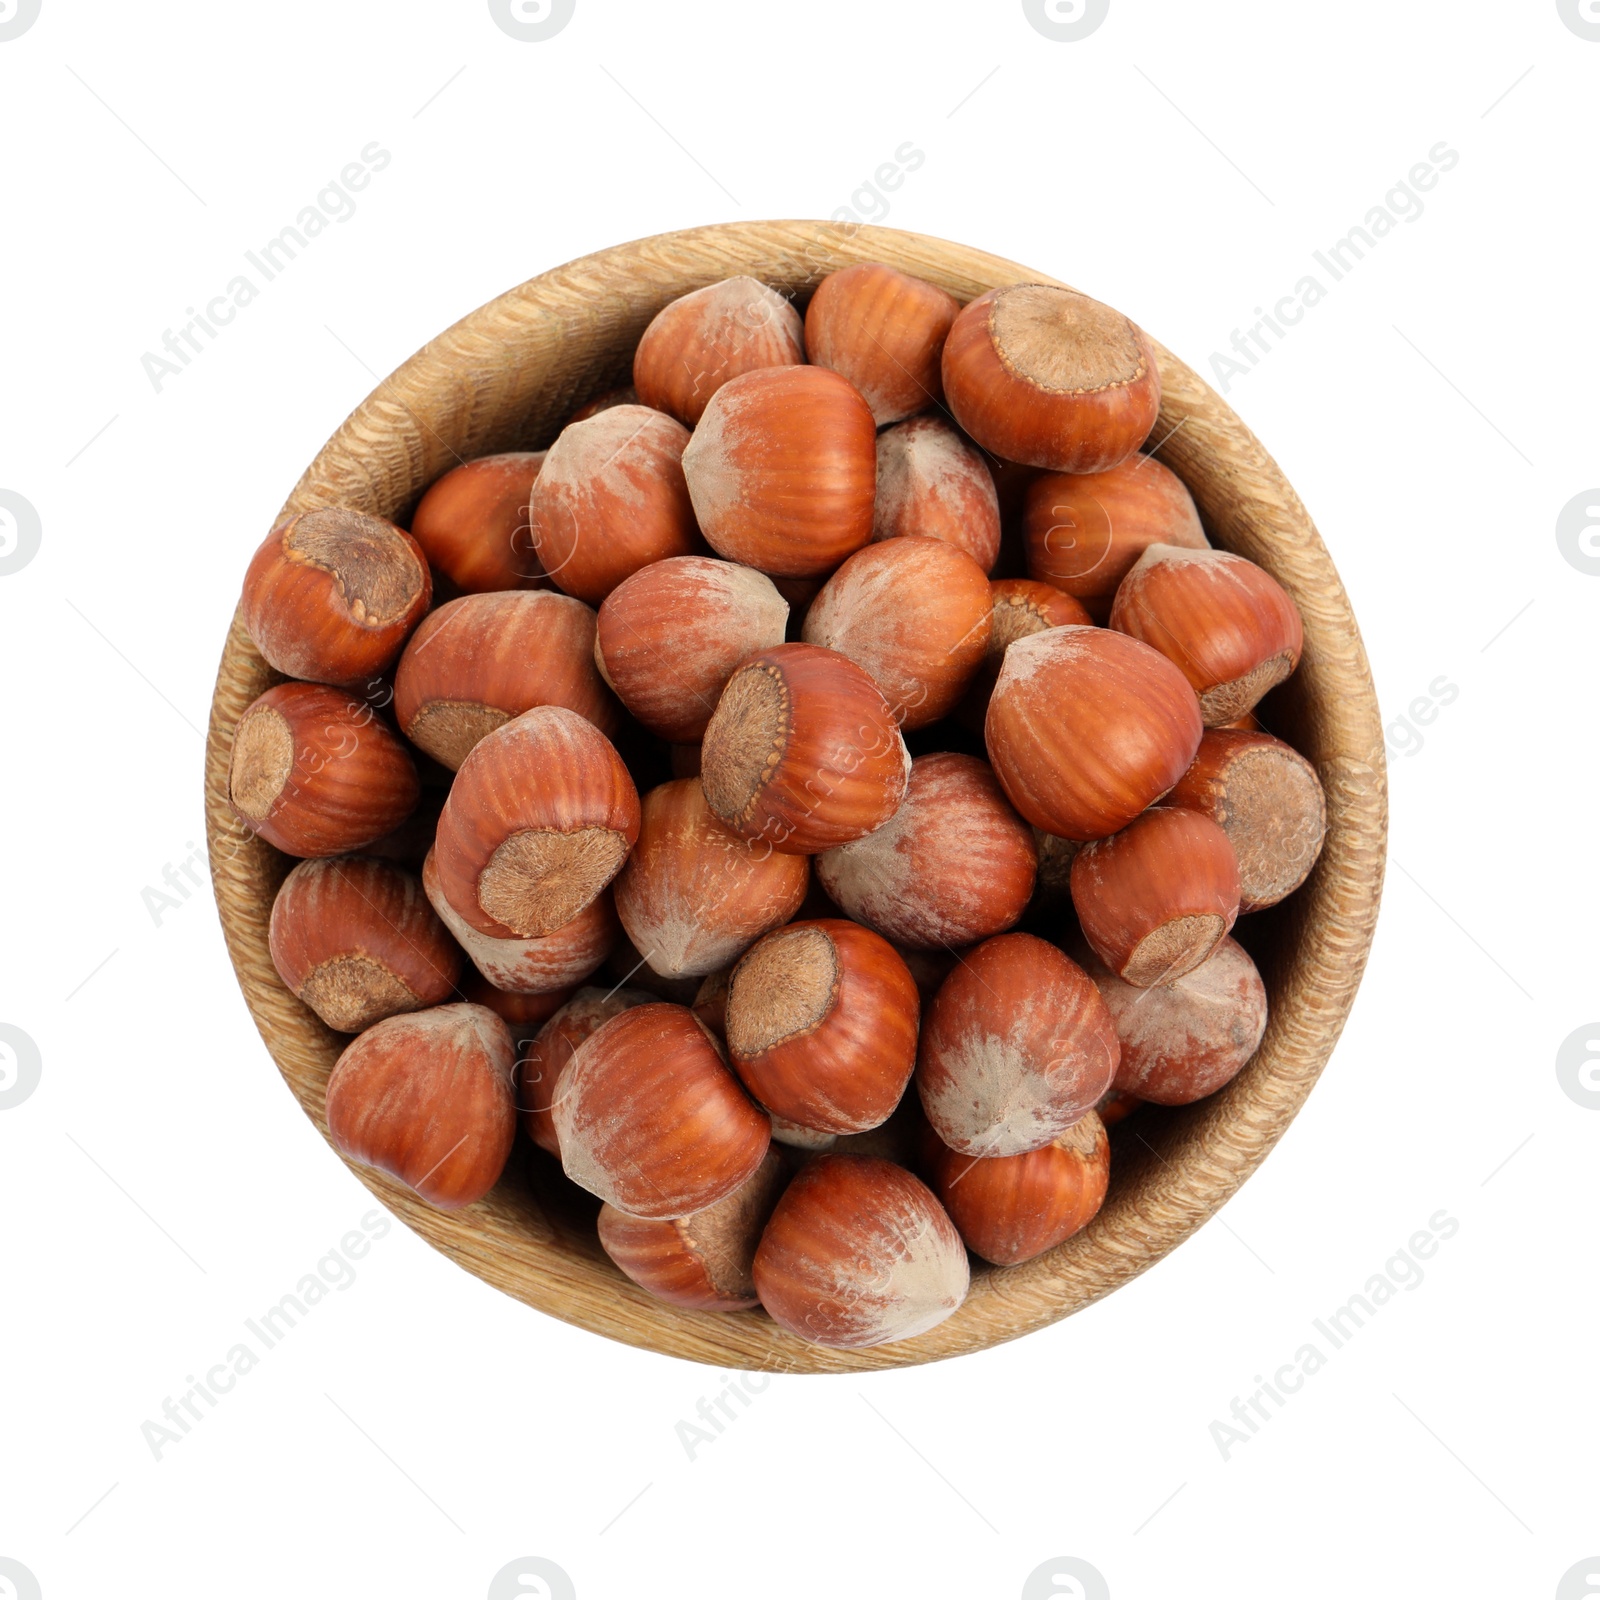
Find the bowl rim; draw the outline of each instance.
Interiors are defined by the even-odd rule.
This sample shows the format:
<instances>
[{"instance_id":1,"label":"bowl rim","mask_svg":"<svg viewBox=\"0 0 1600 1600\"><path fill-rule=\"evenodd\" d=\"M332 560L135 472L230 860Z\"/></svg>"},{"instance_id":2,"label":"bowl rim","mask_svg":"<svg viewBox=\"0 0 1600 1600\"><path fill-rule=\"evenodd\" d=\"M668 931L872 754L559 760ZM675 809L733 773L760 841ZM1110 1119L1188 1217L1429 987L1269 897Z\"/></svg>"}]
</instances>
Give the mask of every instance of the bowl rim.
<instances>
[{"instance_id":1,"label":"bowl rim","mask_svg":"<svg viewBox=\"0 0 1600 1600\"><path fill-rule=\"evenodd\" d=\"M539 1310L631 1346L744 1371L836 1372L892 1369L986 1349L1070 1316L1154 1265L1216 1213L1259 1166L1308 1097L1341 1032L1365 967L1381 896L1388 813L1382 721L1358 627L1343 586L1312 520L1280 469L1232 409L1183 362L1155 342L1164 395L1149 450L1189 484L1213 542L1267 566L1298 602L1305 624L1306 652L1283 703L1294 741L1316 765L1328 796L1328 840L1310 881L1284 905L1257 916L1276 939L1262 968L1273 997L1267 1034L1247 1069L1209 1100L1161 1114L1116 1143L1112 1190L1099 1216L1078 1235L1028 1263L981 1271L963 1308L927 1335L867 1350L833 1350L795 1340L758 1311L716 1315L679 1310L647 1296L543 1199L539 1170L525 1154L484 1202L454 1213L435 1212L386 1175L346 1161L359 1180L411 1229L467 1270ZM471 312L404 362L354 409L308 467L278 515L340 502L404 521L422 488L461 458L546 444L577 404L628 379L632 346L653 312L675 296L742 272L803 298L829 270L875 260L942 285L964 303L989 288L1018 282L1061 283L1004 258L929 236L849 222L773 221L710 225L618 244L535 276ZM246 1004L286 1083L325 1139L323 1085L347 1037L332 1033L282 985L266 947L271 900L291 862L240 828L226 801L233 730L245 706L280 677L255 653L236 611L219 666L205 759L207 837L219 917Z\"/></svg>"}]
</instances>

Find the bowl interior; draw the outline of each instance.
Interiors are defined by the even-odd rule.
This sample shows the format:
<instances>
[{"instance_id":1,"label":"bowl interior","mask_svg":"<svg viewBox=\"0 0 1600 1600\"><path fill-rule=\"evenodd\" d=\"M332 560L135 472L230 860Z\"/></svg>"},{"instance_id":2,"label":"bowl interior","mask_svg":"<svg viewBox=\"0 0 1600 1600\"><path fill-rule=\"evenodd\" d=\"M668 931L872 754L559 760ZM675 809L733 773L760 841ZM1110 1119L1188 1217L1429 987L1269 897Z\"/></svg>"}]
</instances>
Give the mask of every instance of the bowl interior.
<instances>
[{"instance_id":1,"label":"bowl interior","mask_svg":"<svg viewBox=\"0 0 1600 1600\"><path fill-rule=\"evenodd\" d=\"M1157 345L1165 395L1149 448L1189 484L1213 543L1259 561L1289 589L1306 621L1303 666L1272 698L1270 723L1315 762L1328 794L1328 842L1310 881L1284 905L1243 920L1235 933L1261 965L1273 1007L1266 1037L1251 1064L1225 1090L1192 1108L1148 1108L1114 1130L1111 1193L1092 1225L1049 1253L1014 1268L975 1267L973 1291L959 1312L927 1335L870 1351L829 1351L789 1337L760 1312L719 1315L682 1312L655 1301L622 1277L600 1250L592 1224L597 1205L559 1179L557 1166L525 1141L490 1197L458 1214L436 1213L384 1175L352 1165L362 1182L413 1229L469 1270L542 1311L637 1346L729 1367L816 1372L873 1369L925 1362L991 1346L1069 1315L1151 1266L1215 1212L1260 1163L1304 1101L1336 1041L1365 965L1382 882L1386 797L1380 717L1356 623L1322 540L1289 484L1241 421L1190 369ZM405 523L425 487L459 461L495 451L546 447L578 404L629 380L633 347L652 315L678 294L745 272L804 303L822 275L858 261L882 261L939 284L963 301L1001 283L1059 281L964 246L892 230L804 221L708 227L624 244L541 275L482 307L427 345L373 391L319 453L283 509L344 504ZM231 955L250 1009L287 1083L325 1136L324 1084L344 1042L283 988L266 951L271 898L292 862L240 829L225 800L232 732L245 706L278 677L257 655L236 616L222 658L207 743L207 813L214 886Z\"/></svg>"}]
</instances>

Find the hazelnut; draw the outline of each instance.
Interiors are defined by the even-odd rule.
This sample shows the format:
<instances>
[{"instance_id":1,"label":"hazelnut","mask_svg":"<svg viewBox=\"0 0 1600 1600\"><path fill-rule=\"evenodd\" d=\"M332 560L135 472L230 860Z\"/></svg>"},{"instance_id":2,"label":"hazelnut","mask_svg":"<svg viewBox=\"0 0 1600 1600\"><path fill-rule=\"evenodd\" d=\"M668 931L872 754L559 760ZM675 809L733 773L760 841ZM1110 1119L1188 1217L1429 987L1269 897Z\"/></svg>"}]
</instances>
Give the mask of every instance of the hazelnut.
<instances>
[{"instance_id":1,"label":"hazelnut","mask_svg":"<svg viewBox=\"0 0 1600 1600\"><path fill-rule=\"evenodd\" d=\"M969 1264L959 1234L931 1190L915 1176L885 1159L830 1154L820 1155L803 1166L779 1201L757 1247L753 1276L762 1307L787 1332L814 1344L842 1348L868 1348L916 1336L937 1326L963 1304L969 1284Z\"/></svg>"},{"instance_id":2,"label":"hazelnut","mask_svg":"<svg viewBox=\"0 0 1600 1600\"><path fill-rule=\"evenodd\" d=\"M518 1105L526 1131L535 1144L555 1157L561 1155L553 1112L563 1074L579 1047L607 1021L636 1006L655 1003L655 997L645 990L623 987L605 989L593 987L580 989L546 1021L524 1048L517 1065Z\"/></svg>"},{"instance_id":3,"label":"hazelnut","mask_svg":"<svg viewBox=\"0 0 1600 1600\"><path fill-rule=\"evenodd\" d=\"M685 1218L650 1220L630 1216L608 1204L602 1206L598 1220L599 1239L608 1256L629 1279L666 1303L703 1311L732 1311L752 1309L758 1304L753 1275L754 1255L761 1235L785 1184L785 1168L776 1152L769 1150L755 1174L733 1193L709 1207Z\"/></svg>"},{"instance_id":4,"label":"hazelnut","mask_svg":"<svg viewBox=\"0 0 1600 1600\"><path fill-rule=\"evenodd\" d=\"M1241 912L1253 912L1278 903L1305 881L1320 854L1327 827L1325 796L1314 766L1287 744L1263 732L1211 729L1203 737L1194 762L1165 800L1169 804L1201 812L1219 825L1230 840L1239 865Z\"/></svg>"},{"instance_id":5,"label":"hazelnut","mask_svg":"<svg viewBox=\"0 0 1600 1600\"><path fill-rule=\"evenodd\" d=\"M808 578L825 574L872 538L877 438L870 408L846 380L822 367L767 367L733 379L716 391L683 455L683 468L699 527L716 553L773 575Z\"/></svg>"},{"instance_id":6,"label":"hazelnut","mask_svg":"<svg viewBox=\"0 0 1600 1600\"><path fill-rule=\"evenodd\" d=\"M441 1004L451 997L461 970L462 954L426 901L420 882L413 875L382 861L359 858L304 860L288 874L275 897L269 925L269 949L273 963L288 989L335 1031L357 1033L385 1017Z\"/></svg>"},{"instance_id":7,"label":"hazelnut","mask_svg":"<svg viewBox=\"0 0 1600 1600\"><path fill-rule=\"evenodd\" d=\"M624 580L606 598L600 609L593 651L596 667L627 708L650 732L675 744L692 744L701 738L728 677L748 656L783 642L789 607L768 577L752 568L706 557L680 556L652 564Z\"/></svg>"},{"instance_id":8,"label":"hazelnut","mask_svg":"<svg viewBox=\"0 0 1600 1600\"><path fill-rule=\"evenodd\" d=\"M1139 988L1118 978L1096 959L1087 967L1112 1015L1121 1045L1121 1058L1114 1084L1119 1094L1163 1105L1187 1104L1220 1090L1247 1064L1261 1042L1269 1015L1266 989L1250 956L1232 938L1224 938L1206 961L1170 983Z\"/></svg>"},{"instance_id":9,"label":"hazelnut","mask_svg":"<svg viewBox=\"0 0 1600 1600\"><path fill-rule=\"evenodd\" d=\"M654 971L667 978L702 977L735 961L759 936L793 918L805 897L810 874L806 857L779 853L766 843L740 837L709 811L698 777L664 783L644 795L639 837L615 884L617 911L630 938Z\"/></svg>"},{"instance_id":10,"label":"hazelnut","mask_svg":"<svg viewBox=\"0 0 1600 1600\"><path fill-rule=\"evenodd\" d=\"M868 834L889 820L902 802L911 762L885 695L865 671L840 653L802 643L781 645L752 657L729 678L703 739L701 779L710 810L744 837L764 839L779 851L811 855Z\"/></svg>"},{"instance_id":11,"label":"hazelnut","mask_svg":"<svg viewBox=\"0 0 1600 1600\"><path fill-rule=\"evenodd\" d=\"M690 433L670 417L642 406L618 405L565 428L550 449L530 496L529 519L540 562L558 589L596 606L624 579L655 561L691 553L701 547L685 482L682 459Z\"/></svg>"},{"instance_id":12,"label":"hazelnut","mask_svg":"<svg viewBox=\"0 0 1600 1600\"><path fill-rule=\"evenodd\" d=\"M990 582L991 628L984 658L971 679L958 711L962 723L981 731L990 698L1007 650L1015 640L1056 627L1091 625L1091 619L1082 605L1074 598L1046 584L1023 578L1006 578Z\"/></svg>"},{"instance_id":13,"label":"hazelnut","mask_svg":"<svg viewBox=\"0 0 1600 1600\"><path fill-rule=\"evenodd\" d=\"M1046 284L1020 284L989 291L969 304L954 321L943 351L942 372L947 401L958 423L981 447L1011 462L1062 472L1104 472L1133 454L1149 435L1159 411L1161 388L1154 348L1140 329L1124 315L1076 291Z\"/></svg>"},{"instance_id":14,"label":"hazelnut","mask_svg":"<svg viewBox=\"0 0 1600 1600\"><path fill-rule=\"evenodd\" d=\"M1087 843L1075 856L1071 870L1071 893L1084 936L1106 966L1128 983L1144 988L1172 982L1207 959L1233 925L1239 910L1240 878L1233 849L1221 827L1202 813L1161 805L1148 810L1115 835Z\"/></svg>"},{"instance_id":15,"label":"hazelnut","mask_svg":"<svg viewBox=\"0 0 1600 1600\"><path fill-rule=\"evenodd\" d=\"M1081 1230L1099 1211L1109 1184L1110 1146L1103 1120L1092 1109L1048 1145L1014 1156L982 1157L960 1154L929 1134L926 1163L931 1185L966 1244L979 1256L1000 1266L1014 1265L1040 1255Z\"/></svg>"},{"instance_id":16,"label":"hazelnut","mask_svg":"<svg viewBox=\"0 0 1600 1600\"><path fill-rule=\"evenodd\" d=\"M575 919L615 877L639 833L639 801L629 774L609 741L588 721L563 707L545 706L532 709L483 737L462 763L440 819L433 857L441 892L455 912L478 931L499 939L533 939L553 932Z\"/></svg>"},{"instance_id":17,"label":"hazelnut","mask_svg":"<svg viewBox=\"0 0 1600 1600\"><path fill-rule=\"evenodd\" d=\"M1202 731L1198 702L1182 673L1160 653L1124 635L1097 628L1065 626L1022 638L1008 647L985 720L985 740L993 768L1014 807L1037 828L1079 841L1105 836L1123 827L1173 786L1192 763Z\"/></svg>"},{"instance_id":18,"label":"hazelnut","mask_svg":"<svg viewBox=\"0 0 1600 1600\"><path fill-rule=\"evenodd\" d=\"M862 667L878 684L903 727L916 730L940 719L954 706L983 659L992 626L989 586L982 567L956 546L934 539L903 537L872 545L854 554L829 578L807 612L802 635L804 642L841 652Z\"/></svg>"},{"instance_id":19,"label":"hazelnut","mask_svg":"<svg viewBox=\"0 0 1600 1600\"><path fill-rule=\"evenodd\" d=\"M515 1110L512 1086L513 1044L505 1022L483 1006L457 1004L386 1018L361 1033L340 1055L327 1084L326 1109L329 1138L350 1159L390 1173L437 1209L455 1209L479 1201L499 1180L515 1138Z\"/></svg>"},{"instance_id":20,"label":"hazelnut","mask_svg":"<svg viewBox=\"0 0 1600 1600\"><path fill-rule=\"evenodd\" d=\"M904 961L881 936L845 920L827 919L793 924L765 936L740 960L731 977L726 1012L726 1034L730 1059L747 1089L774 1114L819 1133L854 1133L877 1126L891 1115L909 1082L916 1059L919 1000L916 985Z\"/></svg>"},{"instance_id":21,"label":"hazelnut","mask_svg":"<svg viewBox=\"0 0 1600 1600\"><path fill-rule=\"evenodd\" d=\"M940 417L915 417L878 434L873 541L909 536L936 538L965 551L987 573L993 568L1000 552L1001 522L994 480L978 449Z\"/></svg>"},{"instance_id":22,"label":"hazelnut","mask_svg":"<svg viewBox=\"0 0 1600 1600\"><path fill-rule=\"evenodd\" d=\"M765 1113L752 1103L722 1059L711 1035L686 1008L663 1002L633 1007L605 1023L582 1044L562 1074L553 1114L564 1169L572 1180L628 1215L652 1219L684 1217L705 1209L734 1192L756 1173L770 1145L770 1126Z\"/></svg>"},{"instance_id":23,"label":"hazelnut","mask_svg":"<svg viewBox=\"0 0 1600 1600\"><path fill-rule=\"evenodd\" d=\"M287 854L304 857L335 856L360 849L398 828L417 804L421 788L414 763L397 736L362 703L337 688L290 681L267 690L246 709L235 729L230 765L228 799L235 814L246 827Z\"/></svg>"},{"instance_id":24,"label":"hazelnut","mask_svg":"<svg viewBox=\"0 0 1600 1600\"><path fill-rule=\"evenodd\" d=\"M400 728L409 740L453 771L483 736L536 705L564 706L611 735L619 722L617 706L594 665L595 613L580 601L548 590L468 595L439 607L426 617L408 642L395 674L394 705Z\"/></svg>"},{"instance_id":25,"label":"hazelnut","mask_svg":"<svg viewBox=\"0 0 1600 1600\"><path fill-rule=\"evenodd\" d=\"M1299 610L1278 582L1256 564L1223 550L1195 550L1159 544L1148 547L1119 585L1110 615L1110 627L1151 645L1178 666L1199 697L1202 715L1207 727L1230 722L1252 709L1264 694L1296 670L1304 643Z\"/></svg>"},{"instance_id":26,"label":"hazelnut","mask_svg":"<svg viewBox=\"0 0 1600 1600\"><path fill-rule=\"evenodd\" d=\"M585 980L603 965L622 939L622 932L610 890L605 889L572 919L546 934L527 938L500 938L481 933L452 907L441 888L434 852L430 851L423 865L422 880L431 905L482 976L493 986L510 994L542 995L564 990Z\"/></svg>"},{"instance_id":27,"label":"hazelnut","mask_svg":"<svg viewBox=\"0 0 1600 1600\"><path fill-rule=\"evenodd\" d=\"M966 955L941 987L924 1020L915 1075L919 1096L930 1125L946 1145L965 1154L988 1157L1018 1155L1050 1143L1093 1107L1113 1082L1119 1051L1111 1016L1086 972L1057 949L1031 934L1011 933L990 939Z\"/></svg>"},{"instance_id":28,"label":"hazelnut","mask_svg":"<svg viewBox=\"0 0 1600 1600\"><path fill-rule=\"evenodd\" d=\"M828 893L848 915L900 945L923 949L945 949L972 944L1010 928L1025 911L1034 890L1037 853L1031 829L1014 813L987 764L969 755L938 753L914 759L905 800L890 821L870 835L817 856L817 875Z\"/></svg>"},{"instance_id":29,"label":"hazelnut","mask_svg":"<svg viewBox=\"0 0 1600 1600\"><path fill-rule=\"evenodd\" d=\"M244 624L257 649L271 666L290 677L339 685L354 685L383 673L393 664L408 634L427 610L431 596L431 576L421 548L409 534L383 519L341 507L329 507L287 517L273 528L252 559L244 581L242 603Z\"/></svg>"},{"instance_id":30,"label":"hazelnut","mask_svg":"<svg viewBox=\"0 0 1600 1600\"><path fill-rule=\"evenodd\" d=\"M1029 576L1080 599L1095 622L1105 623L1119 582L1149 546L1157 543L1195 549L1208 549L1208 542L1191 495L1180 478L1155 458L1138 453L1108 471L1082 474L1048 473L1037 475L1028 488L1021 517Z\"/></svg>"},{"instance_id":31,"label":"hazelnut","mask_svg":"<svg viewBox=\"0 0 1600 1600\"><path fill-rule=\"evenodd\" d=\"M662 309L649 324L639 342L634 359L634 383L642 403L668 413L692 429L697 425L713 395L728 381L754 369L792 365L806 361L801 318L790 303L776 291L748 276L737 276L677 298Z\"/></svg>"},{"instance_id":32,"label":"hazelnut","mask_svg":"<svg viewBox=\"0 0 1600 1600\"><path fill-rule=\"evenodd\" d=\"M805 347L812 363L843 375L866 398L877 426L896 422L943 401L940 361L945 339L961 307L945 290L880 263L862 263L831 272L817 285L804 318Z\"/></svg>"},{"instance_id":33,"label":"hazelnut","mask_svg":"<svg viewBox=\"0 0 1600 1600\"><path fill-rule=\"evenodd\" d=\"M445 473L424 493L411 519L412 534L434 569L446 577L456 590L465 594L547 587L548 583L535 551L528 519L529 497L546 455L545 451L500 453L469 460Z\"/></svg>"}]
</instances>

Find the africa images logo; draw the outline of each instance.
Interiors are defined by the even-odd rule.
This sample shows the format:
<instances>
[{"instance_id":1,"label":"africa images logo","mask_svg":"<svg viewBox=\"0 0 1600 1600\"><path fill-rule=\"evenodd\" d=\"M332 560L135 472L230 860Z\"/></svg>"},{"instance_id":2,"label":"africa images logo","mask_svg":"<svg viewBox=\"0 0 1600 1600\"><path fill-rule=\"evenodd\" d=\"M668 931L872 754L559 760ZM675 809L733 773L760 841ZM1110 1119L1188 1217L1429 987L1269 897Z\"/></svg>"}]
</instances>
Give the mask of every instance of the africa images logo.
<instances>
[{"instance_id":1,"label":"africa images logo","mask_svg":"<svg viewBox=\"0 0 1600 1600\"><path fill-rule=\"evenodd\" d=\"M1058 42L1074 42L1090 37L1105 21L1109 13L1110 0L1023 0L1023 11L1031 26L1045 38Z\"/></svg>"},{"instance_id":2,"label":"africa images logo","mask_svg":"<svg viewBox=\"0 0 1600 1600\"><path fill-rule=\"evenodd\" d=\"M575 12L576 0L489 0L490 15L501 30L514 39L523 42L542 42L560 33L571 21Z\"/></svg>"},{"instance_id":3,"label":"africa images logo","mask_svg":"<svg viewBox=\"0 0 1600 1600\"><path fill-rule=\"evenodd\" d=\"M30 29L40 16L42 0L0 0L0 44L20 37Z\"/></svg>"}]
</instances>

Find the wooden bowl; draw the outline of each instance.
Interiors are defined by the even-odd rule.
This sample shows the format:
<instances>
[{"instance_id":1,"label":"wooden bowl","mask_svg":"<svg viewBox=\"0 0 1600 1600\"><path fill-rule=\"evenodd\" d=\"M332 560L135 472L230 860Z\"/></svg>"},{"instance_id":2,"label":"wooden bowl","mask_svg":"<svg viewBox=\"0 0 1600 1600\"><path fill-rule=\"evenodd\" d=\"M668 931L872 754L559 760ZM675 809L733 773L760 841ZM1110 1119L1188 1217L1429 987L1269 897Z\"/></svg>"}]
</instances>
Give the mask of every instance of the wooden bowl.
<instances>
[{"instance_id":1,"label":"wooden bowl","mask_svg":"<svg viewBox=\"0 0 1600 1600\"><path fill-rule=\"evenodd\" d=\"M1337 1040L1364 968L1379 902L1386 830L1386 787L1380 715L1355 618L1327 551L1295 492L1249 430L1191 369L1157 345L1164 391L1154 450L1190 486L1213 542L1266 566L1296 599L1305 620L1305 661L1273 701L1272 724L1314 761L1328 793L1327 845L1308 884L1281 907L1246 920L1243 935L1262 965L1272 1002L1271 1021L1255 1059L1228 1088L1194 1107L1143 1110L1116 1131L1110 1196L1090 1227L1044 1256L1008 1269L978 1267L967 1303L930 1334L877 1349L840 1352L800 1343L758 1312L711 1316L657 1303L621 1276L599 1248L589 1207L525 1141L497 1189L464 1212L436 1213L384 1175L353 1165L359 1179L424 1239L499 1289L561 1319L643 1348L733 1368L825 1372L888 1368L936 1360L999 1344L1070 1315L1153 1265L1213 1215L1261 1162L1305 1100ZM739 272L804 301L821 276L851 263L880 260L941 285L964 302L995 285L1052 279L965 246L888 229L807 221L709 226L614 247L539 276L475 311L413 356L350 414L299 481L284 511L338 503L405 522L424 488L459 460L491 452L546 447L578 404L629 379L633 347L652 316L672 298ZM290 1089L325 1136L324 1084L344 1043L286 990L268 958L268 913L289 860L242 830L225 801L232 736L241 711L278 676L258 657L236 615L222 657L207 740L206 807L213 882L231 957L251 1012ZM237 547L241 577L256 532Z\"/></svg>"}]
</instances>

